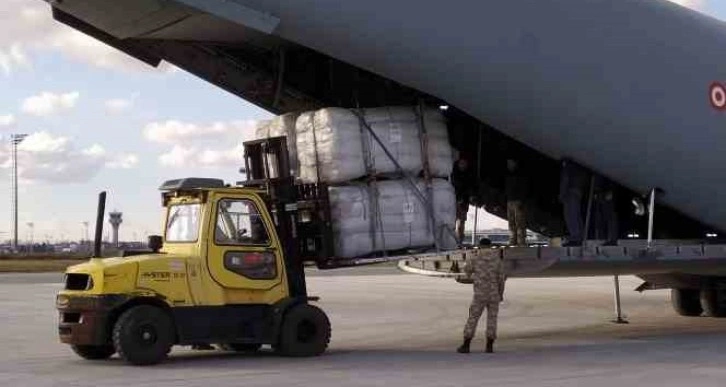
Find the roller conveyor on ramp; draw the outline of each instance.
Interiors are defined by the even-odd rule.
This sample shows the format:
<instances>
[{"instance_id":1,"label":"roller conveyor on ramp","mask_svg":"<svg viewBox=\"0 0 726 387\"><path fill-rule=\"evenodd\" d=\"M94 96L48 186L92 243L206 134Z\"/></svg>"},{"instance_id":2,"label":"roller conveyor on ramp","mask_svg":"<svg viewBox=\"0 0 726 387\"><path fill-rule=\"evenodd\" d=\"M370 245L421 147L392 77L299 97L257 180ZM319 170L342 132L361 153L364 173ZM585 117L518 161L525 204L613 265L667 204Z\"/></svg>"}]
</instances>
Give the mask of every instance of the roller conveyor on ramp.
<instances>
[{"instance_id":1,"label":"roller conveyor on ramp","mask_svg":"<svg viewBox=\"0 0 726 387\"><path fill-rule=\"evenodd\" d=\"M629 323L622 311L619 275L635 275L645 281L633 290L671 289L671 300L675 311L682 316L699 316L703 314L713 317L726 317L726 284L722 280L725 273L723 268L726 263L726 244L700 244L687 241L654 241L649 245L647 241L627 241L620 246L553 247L497 247L488 249L487 253L496 255L503 260L509 277L526 278L568 276L614 276L614 304L615 316L612 322L620 324ZM405 272L439 278L455 278L462 283L472 283L463 273L463 266L477 251L472 249L435 254L426 254L398 259L398 268Z\"/></svg>"},{"instance_id":2,"label":"roller conveyor on ramp","mask_svg":"<svg viewBox=\"0 0 726 387\"><path fill-rule=\"evenodd\" d=\"M726 245L692 244L655 244L650 248L644 243L630 243L623 246L549 247L510 247L492 248L490 253L498 254L506 263L511 277L596 276L623 275L642 275L665 274L675 272L694 275L719 275L723 269L718 268L726 263ZM407 272L436 277L459 277L465 263L477 251L472 249L454 251L379 258L379 262L386 261L397 261L400 269Z\"/></svg>"}]
</instances>

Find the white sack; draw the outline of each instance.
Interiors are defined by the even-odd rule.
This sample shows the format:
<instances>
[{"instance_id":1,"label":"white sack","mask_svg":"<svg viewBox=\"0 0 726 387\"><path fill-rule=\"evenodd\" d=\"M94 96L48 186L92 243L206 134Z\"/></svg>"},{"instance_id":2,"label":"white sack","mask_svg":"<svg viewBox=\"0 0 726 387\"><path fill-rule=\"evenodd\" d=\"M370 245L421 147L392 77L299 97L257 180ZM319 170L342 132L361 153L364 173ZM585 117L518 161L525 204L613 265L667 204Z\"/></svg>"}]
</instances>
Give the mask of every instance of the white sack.
<instances>
[{"instance_id":1,"label":"white sack","mask_svg":"<svg viewBox=\"0 0 726 387\"><path fill-rule=\"evenodd\" d=\"M375 252L398 250L407 248L432 246L436 243L429 227L429 220L423 204L416 196L411 186L403 180L377 182L377 196L374 187L361 184L329 188L334 237L335 255L342 258L360 257ZM442 248L451 249L457 246L452 233L455 221L455 197L452 185L447 181L435 178L432 182L433 206L436 222L436 230ZM416 186L426 195L425 184L420 180ZM378 211L372 201L372 195L378 199Z\"/></svg>"},{"instance_id":2,"label":"white sack","mask_svg":"<svg viewBox=\"0 0 726 387\"><path fill-rule=\"evenodd\" d=\"M262 139L274 137L286 136L286 140L287 144L291 174L296 177L299 173L298 166L298 153L296 143L296 138L295 123L299 114L293 113L289 113L279 116L277 116L272 119L259 122L255 129L255 139Z\"/></svg>"},{"instance_id":3,"label":"white sack","mask_svg":"<svg viewBox=\"0 0 726 387\"><path fill-rule=\"evenodd\" d=\"M300 166L300 179L305 182L318 182L318 173L321 181L336 184L356 179L367 175L366 159L373 170L378 174L390 174L396 172L396 167L378 143L360 123L358 116L348 109L336 108L327 108L316 111L304 113L298 118L296 125L297 147ZM413 175L418 174L423 168L418 118L414 107L383 107L363 110L364 119L404 170ZM450 176L453 160L445 120L442 114L436 109L426 109L424 123L428 136L428 152L430 173L434 177L446 177Z\"/></svg>"}]
</instances>

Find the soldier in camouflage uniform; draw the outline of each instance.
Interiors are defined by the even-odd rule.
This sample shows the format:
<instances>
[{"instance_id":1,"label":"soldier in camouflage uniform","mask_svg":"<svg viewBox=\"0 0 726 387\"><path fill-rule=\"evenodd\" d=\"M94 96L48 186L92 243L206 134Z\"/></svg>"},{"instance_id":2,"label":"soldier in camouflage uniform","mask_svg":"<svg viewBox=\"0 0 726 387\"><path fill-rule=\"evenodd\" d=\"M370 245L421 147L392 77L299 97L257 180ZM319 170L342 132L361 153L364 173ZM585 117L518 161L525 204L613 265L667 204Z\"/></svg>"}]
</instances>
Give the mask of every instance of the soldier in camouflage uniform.
<instances>
[{"instance_id":1,"label":"soldier in camouflage uniform","mask_svg":"<svg viewBox=\"0 0 726 387\"><path fill-rule=\"evenodd\" d=\"M496 335L499 305L502 301L506 278L505 269L498 250L489 248L490 242L486 239L482 239L479 250L472 260L467 261L464 271L473 281L474 296L470 307L468 319L464 329L464 343L456 350L460 353L469 353L471 340L474 336L478 322L484 310L487 309L487 323L486 334L487 340L486 353L493 353L493 346Z\"/></svg>"}]
</instances>

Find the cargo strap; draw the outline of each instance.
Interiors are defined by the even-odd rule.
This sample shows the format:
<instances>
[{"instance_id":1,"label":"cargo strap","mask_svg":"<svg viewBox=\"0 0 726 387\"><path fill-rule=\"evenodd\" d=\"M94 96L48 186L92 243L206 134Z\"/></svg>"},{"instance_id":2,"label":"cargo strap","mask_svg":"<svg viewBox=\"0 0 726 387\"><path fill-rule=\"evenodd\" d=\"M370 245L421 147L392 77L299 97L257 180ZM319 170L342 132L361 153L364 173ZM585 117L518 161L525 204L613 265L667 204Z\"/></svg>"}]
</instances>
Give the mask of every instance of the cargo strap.
<instances>
[{"instance_id":1,"label":"cargo strap","mask_svg":"<svg viewBox=\"0 0 726 387\"><path fill-rule=\"evenodd\" d=\"M423 103L421 100L415 110L415 114L418 120L418 126L419 138L421 146L421 155L423 171L423 175L425 186L426 194L425 211L434 214L433 199L434 201L433 194L429 161L428 133L427 132L425 122L425 108ZM436 230L436 221L435 216L430 216L428 223L428 227L434 241L434 244L437 250L441 248L441 242L439 234Z\"/></svg>"},{"instance_id":2,"label":"cargo strap","mask_svg":"<svg viewBox=\"0 0 726 387\"><path fill-rule=\"evenodd\" d=\"M311 122L313 142L313 146L315 158L316 180L317 184L321 182L320 175L320 162L319 157L317 140L316 133L316 118L318 111L312 113L312 122Z\"/></svg>"},{"instance_id":3,"label":"cargo strap","mask_svg":"<svg viewBox=\"0 0 726 387\"><path fill-rule=\"evenodd\" d=\"M379 200L379 192L376 178L375 161L373 153L371 150L371 142L369 133L365 129L365 114L364 110L359 108L357 116L359 123L359 128L361 135L361 144L365 167L368 178L367 188L368 187L370 214L370 228L369 232L372 243L373 251L379 251L377 233L380 233L383 253L385 255L387 250L386 245L385 235L383 227L383 220L381 214Z\"/></svg>"}]
</instances>

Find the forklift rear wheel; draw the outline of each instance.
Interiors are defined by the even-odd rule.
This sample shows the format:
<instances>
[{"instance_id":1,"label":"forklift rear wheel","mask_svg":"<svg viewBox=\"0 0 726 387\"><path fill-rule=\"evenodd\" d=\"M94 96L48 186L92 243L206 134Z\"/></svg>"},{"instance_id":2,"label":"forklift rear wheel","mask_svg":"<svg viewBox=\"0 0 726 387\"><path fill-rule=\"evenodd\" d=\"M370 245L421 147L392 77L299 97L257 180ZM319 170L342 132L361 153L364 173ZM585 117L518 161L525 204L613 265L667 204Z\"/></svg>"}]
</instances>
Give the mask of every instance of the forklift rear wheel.
<instances>
[{"instance_id":1,"label":"forklift rear wheel","mask_svg":"<svg viewBox=\"0 0 726 387\"><path fill-rule=\"evenodd\" d=\"M699 297L699 289L671 289L671 301L674 309L680 316L700 316L703 311Z\"/></svg>"},{"instance_id":2,"label":"forklift rear wheel","mask_svg":"<svg viewBox=\"0 0 726 387\"><path fill-rule=\"evenodd\" d=\"M322 354L326 350L330 340L331 334L331 328L329 320L327 316L320 308L307 304L299 304L288 311L282 323L279 342L276 348L282 355L295 357L316 356Z\"/></svg>"},{"instance_id":3,"label":"forklift rear wheel","mask_svg":"<svg viewBox=\"0 0 726 387\"><path fill-rule=\"evenodd\" d=\"M132 308L124 312L115 324L113 332L113 341L116 350L123 359L134 365L149 365L159 363L166 358L174 341L174 327L172 319L167 312L157 307L146 305L140 305Z\"/></svg>"},{"instance_id":4,"label":"forklift rear wheel","mask_svg":"<svg viewBox=\"0 0 726 387\"><path fill-rule=\"evenodd\" d=\"M250 353L257 352L261 348L262 344L238 343L225 343L218 346L223 350L234 352L245 352Z\"/></svg>"},{"instance_id":5,"label":"forklift rear wheel","mask_svg":"<svg viewBox=\"0 0 726 387\"><path fill-rule=\"evenodd\" d=\"M116 352L113 346L109 345L72 345L71 347L74 352L81 357L88 360L104 360L109 358Z\"/></svg>"}]
</instances>

